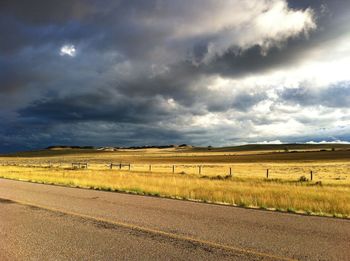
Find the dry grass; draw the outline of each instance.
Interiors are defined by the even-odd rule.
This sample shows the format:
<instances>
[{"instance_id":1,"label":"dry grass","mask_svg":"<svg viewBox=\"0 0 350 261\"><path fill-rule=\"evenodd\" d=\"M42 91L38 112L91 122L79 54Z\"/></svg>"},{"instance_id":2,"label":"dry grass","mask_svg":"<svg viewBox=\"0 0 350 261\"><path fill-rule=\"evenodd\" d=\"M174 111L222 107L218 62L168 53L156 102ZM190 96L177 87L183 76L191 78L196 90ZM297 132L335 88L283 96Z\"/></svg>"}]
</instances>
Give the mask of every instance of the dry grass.
<instances>
[{"instance_id":1,"label":"dry grass","mask_svg":"<svg viewBox=\"0 0 350 261\"><path fill-rule=\"evenodd\" d=\"M350 181L346 173L347 163L315 163L312 168L316 168L322 181L321 185L314 182L306 182L302 183L296 181L300 174L309 170L309 165L282 164L270 165L272 179L267 180L263 178L265 174L261 175L257 170L263 171L268 165L247 164L235 165L234 177L225 179L217 176L219 167L227 171L228 166L215 165L203 169L203 174L189 174L191 166L183 166L186 171L177 168L178 173L172 174L172 165L160 165L160 169L151 173L143 170L149 166L140 164L138 169L130 171L108 170L105 164L95 164L86 170L73 170L65 166L49 168L39 167L0 166L0 177L47 183L115 191L122 191L150 195L223 203L248 207L254 207L294 212L311 213L319 215L327 215L341 217L350 217ZM334 170L339 173L331 176ZM336 179L340 174L343 180ZM284 179L276 179L277 175ZM179 174L184 171L188 174ZM292 173L300 171L297 175Z\"/></svg>"},{"instance_id":2,"label":"dry grass","mask_svg":"<svg viewBox=\"0 0 350 261\"><path fill-rule=\"evenodd\" d=\"M113 152L98 152L94 150L44 151L32 152L0 157L0 177L47 183L115 191L119 191L176 198L222 203L240 206L250 207L342 217L350 217L350 164L348 160L350 153L349 148L337 147L337 151L308 151L300 151L296 153L275 153L278 151L246 151L222 150L210 151L191 149L167 149L125 150ZM132 163L130 172L126 166L121 170L117 169L109 170L108 164L117 162ZM89 162L89 170L71 169L71 162ZM314 171L313 181L303 182L296 181L302 176L310 179L310 170ZM233 177L223 178L228 175L231 167ZM269 169L269 179L265 178L267 169ZM149 172L149 164L152 164L152 172ZM172 173L172 168L175 163L175 173ZM43 167L51 164L53 168ZM198 165L202 166L200 174Z\"/></svg>"}]
</instances>

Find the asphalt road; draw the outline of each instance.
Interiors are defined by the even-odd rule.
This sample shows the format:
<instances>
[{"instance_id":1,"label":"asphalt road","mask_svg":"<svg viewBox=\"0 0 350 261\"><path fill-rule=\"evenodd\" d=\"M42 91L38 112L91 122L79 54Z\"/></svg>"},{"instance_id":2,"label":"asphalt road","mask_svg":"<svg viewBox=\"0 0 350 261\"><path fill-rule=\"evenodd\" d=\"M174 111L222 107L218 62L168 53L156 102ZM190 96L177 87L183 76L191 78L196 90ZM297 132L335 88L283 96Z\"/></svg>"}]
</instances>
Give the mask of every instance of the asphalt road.
<instances>
[{"instance_id":1,"label":"asphalt road","mask_svg":"<svg viewBox=\"0 0 350 261\"><path fill-rule=\"evenodd\" d=\"M281 259L318 260L350 260L350 220L305 216L206 204L158 198L45 185L0 179L0 260L277 260Z\"/></svg>"}]
</instances>

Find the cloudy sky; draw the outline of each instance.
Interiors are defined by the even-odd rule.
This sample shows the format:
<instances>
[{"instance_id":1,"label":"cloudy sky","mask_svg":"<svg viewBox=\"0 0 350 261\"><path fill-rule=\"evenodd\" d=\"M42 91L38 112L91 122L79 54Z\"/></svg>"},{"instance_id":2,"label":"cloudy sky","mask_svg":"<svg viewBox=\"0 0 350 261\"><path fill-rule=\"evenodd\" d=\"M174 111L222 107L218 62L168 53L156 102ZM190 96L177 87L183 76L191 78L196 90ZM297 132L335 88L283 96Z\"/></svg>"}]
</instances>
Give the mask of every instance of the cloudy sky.
<instances>
[{"instance_id":1,"label":"cloudy sky","mask_svg":"<svg viewBox=\"0 0 350 261\"><path fill-rule=\"evenodd\" d=\"M269 142L350 141L350 0L132 0L30 0L0 0L0 151L11 151L46 147L53 144L70 145L121 146L183 143L222 146L246 143Z\"/></svg>"}]
</instances>

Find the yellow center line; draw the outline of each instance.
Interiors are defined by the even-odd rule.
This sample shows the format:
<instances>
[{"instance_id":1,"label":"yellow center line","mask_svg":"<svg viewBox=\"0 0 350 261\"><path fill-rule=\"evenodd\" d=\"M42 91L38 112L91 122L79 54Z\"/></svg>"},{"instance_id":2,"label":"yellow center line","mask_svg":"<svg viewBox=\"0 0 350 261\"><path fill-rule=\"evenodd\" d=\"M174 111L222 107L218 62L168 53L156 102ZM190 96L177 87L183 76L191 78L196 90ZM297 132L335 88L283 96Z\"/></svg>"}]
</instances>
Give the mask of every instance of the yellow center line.
<instances>
[{"instance_id":1,"label":"yellow center line","mask_svg":"<svg viewBox=\"0 0 350 261\"><path fill-rule=\"evenodd\" d=\"M106 223L125 228L153 234L159 235L183 241L188 241L194 243L205 245L215 248L224 250L229 251L237 252L275 259L278 260L292 261L296 261L298 259L294 259L275 255L242 248L213 242L209 241L176 234L155 229L140 226L123 222L115 221L102 218L98 217L95 217L84 214L53 208L41 205L19 200L15 200L2 198L3 199L11 201L15 203L27 206L43 209L48 211L61 213L66 215L73 216L80 218L88 219L99 222Z\"/></svg>"}]
</instances>

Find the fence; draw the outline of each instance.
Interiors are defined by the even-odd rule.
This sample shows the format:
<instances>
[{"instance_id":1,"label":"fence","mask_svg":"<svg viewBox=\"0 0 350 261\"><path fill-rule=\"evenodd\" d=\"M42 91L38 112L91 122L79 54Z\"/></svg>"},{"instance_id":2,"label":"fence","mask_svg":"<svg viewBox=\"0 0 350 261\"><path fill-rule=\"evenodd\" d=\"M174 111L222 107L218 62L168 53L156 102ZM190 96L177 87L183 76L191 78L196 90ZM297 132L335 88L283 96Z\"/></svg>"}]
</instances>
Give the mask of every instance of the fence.
<instances>
[{"instance_id":1,"label":"fence","mask_svg":"<svg viewBox=\"0 0 350 261\"><path fill-rule=\"evenodd\" d=\"M50 161L42 162L25 162L19 163L15 161L1 161L0 165L5 166L30 167L35 168L44 168L87 169L92 170L129 171L132 173L150 173L192 175L198 175L202 177L247 178L282 179L300 179L313 181L323 179L346 180L350 180L350 164L334 164L332 168L329 164L325 166L321 165L305 165L277 164L237 164L233 165L223 164L165 164L129 163L123 162L99 163L77 162L70 163L64 162L54 162Z\"/></svg>"},{"instance_id":2,"label":"fence","mask_svg":"<svg viewBox=\"0 0 350 261\"><path fill-rule=\"evenodd\" d=\"M87 169L88 167L88 163L84 163L79 162L75 163L72 163L72 168L74 169L78 168L81 169L79 168L83 169ZM52 165L49 166L52 167Z\"/></svg>"}]
</instances>

